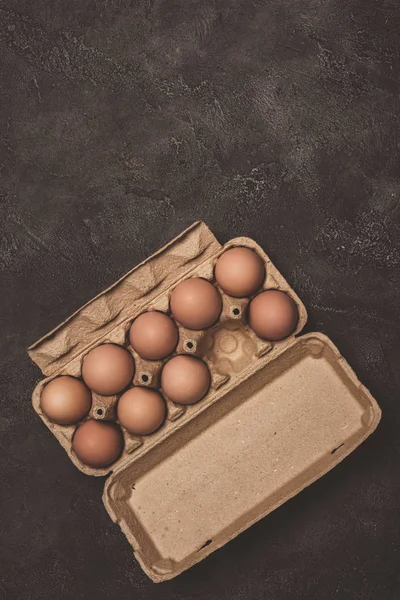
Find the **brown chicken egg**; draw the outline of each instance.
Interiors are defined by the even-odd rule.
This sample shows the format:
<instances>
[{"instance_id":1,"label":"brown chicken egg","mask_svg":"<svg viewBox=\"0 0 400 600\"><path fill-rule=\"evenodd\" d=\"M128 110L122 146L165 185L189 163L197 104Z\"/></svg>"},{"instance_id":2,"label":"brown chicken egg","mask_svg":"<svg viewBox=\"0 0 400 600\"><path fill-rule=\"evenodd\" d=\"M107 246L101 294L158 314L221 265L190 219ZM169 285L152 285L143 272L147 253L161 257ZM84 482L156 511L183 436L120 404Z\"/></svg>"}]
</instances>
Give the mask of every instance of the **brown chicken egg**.
<instances>
[{"instance_id":1,"label":"brown chicken egg","mask_svg":"<svg viewBox=\"0 0 400 600\"><path fill-rule=\"evenodd\" d=\"M173 290L170 300L170 307L173 317L186 328L193 330L198 330L207 328L213 325L218 319L222 309L222 302L221 297L218 291L210 282L205 279L199 278L191 278L182 282Z\"/></svg>"},{"instance_id":2,"label":"brown chicken egg","mask_svg":"<svg viewBox=\"0 0 400 600\"><path fill-rule=\"evenodd\" d=\"M133 387L125 392L120 398L117 407L117 413L120 424L130 433L136 435L147 435L152 433L159 428L164 421L166 416L166 404L160 393L155 390L143 387Z\"/></svg>"},{"instance_id":3,"label":"brown chicken egg","mask_svg":"<svg viewBox=\"0 0 400 600\"><path fill-rule=\"evenodd\" d=\"M297 307L291 297L287 294L278 290L267 290L257 295L250 303L248 311L248 321L250 326L258 337L270 341L277 341L286 338L295 330L299 318Z\"/></svg>"},{"instance_id":4,"label":"brown chicken egg","mask_svg":"<svg viewBox=\"0 0 400 600\"><path fill-rule=\"evenodd\" d=\"M161 386L163 391L169 399L178 404L188 405L196 403L204 397L210 387L211 379L209 370L205 362L198 358L192 356L178 355L169 360L165 365L161 374Z\"/></svg>"},{"instance_id":5,"label":"brown chicken egg","mask_svg":"<svg viewBox=\"0 0 400 600\"><path fill-rule=\"evenodd\" d=\"M265 269L264 264L260 257L251 249L244 247L233 247L222 254L217 261L214 272L217 283L225 293L231 296L240 298L252 295L260 288L265 277Z\"/></svg>"},{"instance_id":6,"label":"brown chicken egg","mask_svg":"<svg viewBox=\"0 0 400 600\"><path fill-rule=\"evenodd\" d=\"M107 396L119 393L130 384L133 378L135 370L134 360L130 353L124 348L116 344L106 343L96 347L89 352L84 359L82 367L82 376L87 386L95 392L102 395Z\"/></svg>"},{"instance_id":7,"label":"brown chicken egg","mask_svg":"<svg viewBox=\"0 0 400 600\"><path fill-rule=\"evenodd\" d=\"M91 393L87 386L80 380L70 376L61 376L52 380L45 386L41 395L40 404L42 411L51 421L60 425L69 425L77 423L84 418L89 411L91 406Z\"/></svg>"},{"instance_id":8,"label":"brown chicken egg","mask_svg":"<svg viewBox=\"0 0 400 600\"><path fill-rule=\"evenodd\" d=\"M120 455L123 449L124 442L122 431L116 424L110 422L91 419L86 421L76 429L72 442L73 450L81 462L93 468L103 468L108 466L114 462Z\"/></svg>"},{"instance_id":9,"label":"brown chicken egg","mask_svg":"<svg viewBox=\"0 0 400 600\"><path fill-rule=\"evenodd\" d=\"M157 311L149 311L140 315L134 320L130 329L129 336L130 342L132 346L141 357L147 360L160 360L166 357L173 352L178 342L178 329L175 323L167 314Z\"/></svg>"}]
</instances>

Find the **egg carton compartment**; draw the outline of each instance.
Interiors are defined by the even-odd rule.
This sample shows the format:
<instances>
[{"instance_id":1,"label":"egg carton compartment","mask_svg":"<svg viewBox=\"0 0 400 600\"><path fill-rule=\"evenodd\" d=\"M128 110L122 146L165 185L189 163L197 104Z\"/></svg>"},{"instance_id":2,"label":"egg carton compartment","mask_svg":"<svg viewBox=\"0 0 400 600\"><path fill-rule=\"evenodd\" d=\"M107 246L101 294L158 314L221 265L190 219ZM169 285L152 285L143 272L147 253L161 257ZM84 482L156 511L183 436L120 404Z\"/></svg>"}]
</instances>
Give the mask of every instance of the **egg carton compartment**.
<instances>
[{"instance_id":1,"label":"egg carton compartment","mask_svg":"<svg viewBox=\"0 0 400 600\"><path fill-rule=\"evenodd\" d=\"M174 430L178 420L188 421L197 412L195 404L187 406L176 404L167 397L160 387L160 374L164 364L173 356L184 354L198 356L207 364L211 375L211 387L200 403L208 406L220 396L216 392L230 380L236 381L251 364L268 354L275 347L283 347L303 328L307 318L305 307L259 245L249 238L240 237L232 240L204 260L192 261L191 268L183 273L171 286L164 289L159 288L159 294L147 303L143 296L143 303L137 311L128 315L105 334L65 364L55 375L71 375L80 379L83 359L96 346L109 343L125 347L132 354L135 364L135 372L132 382L133 386L147 386L160 391L167 405L167 418L158 430L146 436L133 435L120 425L124 439L124 449L119 458L109 467L95 469L81 462L72 450L72 439L77 426L67 427L51 423L40 407L41 384L33 394L33 407L59 440L77 467L86 473L97 476L109 473L127 456L140 454L161 441ZM255 294L268 289L277 289L288 294L296 304L299 316L297 327L291 336L278 342L267 342L259 338L247 324L246 310L252 297L235 298L228 295L217 285L214 275L215 264L221 254L230 248L238 246L249 248L258 254L265 266L265 279ZM184 280L197 277L207 280L218 288L222 301L222 309L217 323L206 330L191 330L176 322L179 334L178 344L175 350L168 358L161 361L144 360L132 347L129 341L129 330L134 320L141 314L148 311L159 311L171 315L170 300L173 290ZM87 418L117 422L116 406L121 395L103 396L92 392L92 407ZM101 324L100 333L105 325Z\"/></svg>"},{"instance_id":2,"label":"egg carton compartment","mask_svg":"<svg viewBox=\"0 0 400 600\"><path fill-rule=\"evenodd\" d=\"M168 244L78 311L57 328L33 345L28 352L47 377L36 385L32 398L34 409L61 444L75 465L86 474L100 476L112 473L105 490L104 502L112 518L120 524L144 569L154 581L169 579L204 557L332 467L365 438L376 426L380 415L379 408L330 341L319 333L298 337L307 320L307 312L302 302L259 245L247 237L238 237L221 246L204 223L197 222ZM81 379L83 359L95 347L106 343L117 344L129 351L135 361L135 373L128 387L140 386L158 390L165 400L167 411L165 421L155 432L142 436L132 435L123 427L124 448L118 459L108 467L95 469L82 463L72 450L72 441L77 425L62 426L52 423L41 410L40 399L45 385L58 376L66 374ZM311 386L313 411L307 413L310 431L334 427L325 398L319 420L317 387L325 390L325 381L332 380L332 389L342 394L339 401L331 392L332 412L344 403L356 421L355 401L369 405L374 416L370 422L365 415L360 418L365 427L344 450L337 450L320 463L313 453L314 467L304 459L303 470L315 469L307 481L287 470L284 486L288 493L266 493L272 485L260 479L250 447L242 455L238 430L225 429L231 415L243 409L248 434L252 423L259 439L263 427L268 431L271 416L276 414L282 428L293 415L285 409L289 397L279 387L276 400L270 393L275 379L283 384L302 389L307 383ZM210 282L221 295L222 309L217 322L207 329L191 330L176 322L179 338L175 350L163 360L144 360L130 344L129 331L134 320L144 312L159 311L173 317L170 308L171 293L183 280L200 277ZM253 297L265 290L278 290L287 294L297 306L298 320L295 329L287 338L277 341L266 341L258 337L248 324L248 306ZM161 371L169 359L180 354L197 357L205 362L211 374L211 388L200 401L191 405L175 404L161 389ZM265 267L265 277L259 288L250 297L238 298L226 294L215 279L215 265L221 254L234 247L247 247L259 256ZM158 510L154 505L155 499L170 485L159 504L167 510L164 499L177 503L180 486L192 486L189 495L204 487L199 504L194 501L195 514L203 507L211 523L213 510L222 527L218 530L204 523L205 516L200 516L201 529L191 530L194 514L165 526L165 532L160 532L154 516ZM92 392L92 406L86 418L118 423L117 404L122 393L106 396ZM214 494L212 479L205 481L202 474L210 472L204 454L213 456L212 462L219 474L221 498L212 506L204 498L207 488ZM222 487L227 478L233 481L226 486L227 493L242 493L247 499L236 504L244 510L228 523L229 511L224 509ZM239 471L249 463L252 481L248 490L239 484L234 471L224 458L230 454L230 439L235 449L235 458ZM194 444L198 448L201 464L190 454L190 478L175 465ZM305 368L304 353L324 366L314 382L312 369ZM147 507L137 501L142 492L155 495ZM294 427L285 443L299 444ZM206 447L209 430L216 432L211 445ZM284 455L286 449L277 445L277 456ZM269 469L271 456L267 450L264 459ZM338 382L346 379L349 392ZM140 485L140 494L131 494ZM296 404L296 411L301 412L301 404Z\"/></svg>"}]
</instances>

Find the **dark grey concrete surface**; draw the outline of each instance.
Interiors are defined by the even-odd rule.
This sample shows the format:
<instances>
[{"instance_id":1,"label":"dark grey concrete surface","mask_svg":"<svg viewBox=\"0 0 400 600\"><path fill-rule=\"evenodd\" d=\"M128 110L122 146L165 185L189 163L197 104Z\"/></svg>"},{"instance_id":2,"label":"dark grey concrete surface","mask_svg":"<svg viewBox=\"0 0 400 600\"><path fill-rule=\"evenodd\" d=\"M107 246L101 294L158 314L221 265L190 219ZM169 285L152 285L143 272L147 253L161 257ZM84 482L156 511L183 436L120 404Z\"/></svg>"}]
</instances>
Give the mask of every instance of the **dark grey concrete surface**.
<instances>
[{"instance_id":1,"label":"dark grey concrete surface","mask_svg":"<svg viewBox=\"0 0 400 600\"><path fill-rule=\"evenodd\" d=\"M119 599L170 600L397 600L400 596L400 334L399 57L400 8L396 0L203 1L53 0L0 1L1 124L0 147L1 191L0 218L1 335L0 422L0 597L9 600ZM267 251L309 308L308 329L328 333L380 403L384 416L376 433L337 469L193 569L167 584L153 585L139 568L120 529L111 522L100 500L104 481L82 475L31 409L30 394L41 374L27 356L24 348L199 217L207 222L222 243L241 234L255 238Z\"/></svg>"}]
</instances>

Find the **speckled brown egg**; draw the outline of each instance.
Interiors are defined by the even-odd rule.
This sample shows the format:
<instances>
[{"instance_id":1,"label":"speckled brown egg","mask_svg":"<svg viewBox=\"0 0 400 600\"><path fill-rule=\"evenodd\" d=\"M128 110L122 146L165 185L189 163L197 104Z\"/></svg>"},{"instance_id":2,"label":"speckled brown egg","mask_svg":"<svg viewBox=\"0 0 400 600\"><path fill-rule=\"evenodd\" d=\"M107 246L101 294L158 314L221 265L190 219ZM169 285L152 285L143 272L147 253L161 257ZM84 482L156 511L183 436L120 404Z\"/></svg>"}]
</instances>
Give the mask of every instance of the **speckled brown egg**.
<instances>
[{"instance_id":1,"label":"speckled brown egg","mask_svg":"<svg viewBox=\"0 0 400 600\"><path fill-rule=\"evenodd\" d=\"M170 307L173 317L181 324L185 327L192 330L198 330L207 328L211 326L218 320L222 307L222 302L221 297L217 289L207 280L200 278L191 278L182 282L173 290L170 300Z\"/></svg>"},{"instance_id":2,"label":"speckled brown egg","mask_svg":"<svg viewBox=\"0 0 400 600\"><path fill-rule=\"evenodd\" d=\"M165 419L166 415L166 404L160 393L153 389L137 386L126 391L120 398L117 407L117 413L120 424L130 433L136 435L147 435L152 433L159 428Z\"/></svg>"},{"instance_id":3,"label":"speckled brown egg","mask_svg":"<svg viewBox=\"0 0 400 600\"><path fill-rule=\"evenodd\" d=\"M251 249L244 247L233 247L222 254L217 261L214 272L217 283L225 293L231 296L240 298L252 295L261 287L265 277L265 267L263 262L259 256Z\"/></svg>"},{"instance_id":4,"label":"speckled brown egg","mask_svg":"<svg viewBox=\"0 0 400 600\"><path fill-rule=\"evenodd\" d=\"M91 406L91 393L87 386L80 380L71 376L61 376L52 380L45 386L41 395L40 404L42 411L51 421L60 425L69 425L77 423L85 417L89 411Z\"/></svg>"},{"instance_id":5,"label":"speckled brown egg","mask_svg":"<svg viewBox=\"0 0 400 600\"><path fill-rule=\"evenodd\" d=\"M150 311L142 314L137 317L132 324L129 334L130 343L136 352L143 358L147 360L160 360L166 357L173 352L178 342L178 329L175 323L167 314L157 311Z\"/></svg>"},{"instance_id":6,"label":"speckled brown egg","mask_svg":"<svg viewBox=\"0 0 400 600\"><path fill-rule=\"evenodd\" d=\"M257 295L250 303L248 311L248 321L250 326L258 337L270 341L277 341L285 338L292 334L296 327L299 317L297 307L295 303L289 295L278 290L267 290Z\"/></svg>"},{"instance_id":7,"label":"speckled brown egg","mask_svg":"<svg viewBox=\"0 0 400 600\"><path fill-rule=\"evenodd\" d=\"M89 352L84 359L82 367L82 376L87 386L95 392L99 394L107 396L119 393L129 385L133 378L135 370L134 360L131 354L124 348L118 345L112 343L99 345Z\"/></svg>"},{"instance_id":8,"label":"speckled brown egg","mask_svg":"<svg viewBox=\"0 0 400 600\"><path fill-rule=\"evenodd\" d=\"M119 426L111 422L89 419L76 429L72 442L73 450L81 462L93 468L104 468L110 465L119 457L122 452L124 444L123 435Z\"/></svg>"},{"instance_id":9,"label":"speckled brown egg","mask_svg":"<svg viewBox=\"0 0 400 600\"><path fill-rule=\"evenodd\" d=\"M205 362L198 358L190 356L179 355L169 360L165 365L161 374L161 386L163 391L169 399L178 404L188 405L196 403L204 397L210 387L211 379L209 370Z\"/></svg>"}]
</instances>

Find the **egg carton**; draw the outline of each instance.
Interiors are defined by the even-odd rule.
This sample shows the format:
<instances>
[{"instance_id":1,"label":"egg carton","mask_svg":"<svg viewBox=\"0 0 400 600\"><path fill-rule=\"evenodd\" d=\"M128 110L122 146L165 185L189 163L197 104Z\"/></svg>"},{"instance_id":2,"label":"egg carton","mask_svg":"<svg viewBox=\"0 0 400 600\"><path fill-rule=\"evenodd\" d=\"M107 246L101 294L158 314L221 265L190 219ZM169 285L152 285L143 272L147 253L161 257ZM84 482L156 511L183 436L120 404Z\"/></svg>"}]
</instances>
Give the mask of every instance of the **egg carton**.
<instances>
[{"instance_id":1,"label":"egg carton","mask_svg":"<svg viewBox=\"0 0 400 600\"><path fill-rule=\"evenodd\" d=\"M114 323L114 327L101 336L105 324L96 319L95 326L101 335L91 343L80 349L80 339L76 340L75 335L81 335L79 324L76 332L70 331L68 340L74 340L81 351L77 353L36 387L33 397L33 406L45 423L59 440L76 466L85 473L97 476L107 474L134 452L138 456L166 437L179 426L178 420L186 421L220 397L229 380L232 384L264 356L271 353L270 360L274 355L273 349L282 347L289 341L269 342L259 339L246 322L246 309L251 298L234 298L225 294L214 280L214 269L217 259L225 250L237 246L245 246L255 251L265 264L265 278L258 292L265 289L278 289L289 294L296 304L299 312L299 320L293 335L302 330L307 318L305 307L262 249L251 238L237 237L205 258L203 247L197 256L183 262L181 276L165 288L162 284L155 287L152 282L150 293L158 290L158 295L146 302L148 294L140 295L143 301L134 308L129 300L124 308L132 307L130 312L116 323L116 318L121 317L120 302L117 306L118 314L113 308L115 298L109 299L109 317L107 324ZM188 406L176 404L163 394L167 404L167 417L164 423L155 433L141 437L133 435L121 427L124 437L124 449L122 455L112 466L102 469L94 469L81 462L72 450L72 439L77 425L63 426L51 422L41 410L40 399L44 386L59 375L68 375L80 378L84 358L96 345L112 343L125 347L132 354L135 364L135 374L131 384L157 389L162 393L160 386L160 376L163 365L172 356L181 354L196 355L203 359L209 367L212 380L210 390L199 404ZM178 323L179 341L174 353L162 361L149 361L140 357L129 343L129 330L134 319L144 312L154 310L161 311L171 315L169 309L171 293L179 283L190 277L200 277L213 283L221 293L222 309L218 322L208 329L197 331L187 329ZM116 408L120 395L105 396L92 392L92 407L85 420L90 418L117 422ZM178 269L173 264L177 259L170 249L162 258L166 270ZM75 327L80 318L78 314L69 327ZM91 311L96 310L97 300L91 306ZM132 274L136 278L140 273L140 268ZM163 268L156 271L162 273Z\"/></svg>"},{"instance_id":2,"label":"egg carton","mask_svg":"<svg viewBox=\"0 0 400 600\"><path fill-rule=\"evenodd\" d=\"M75 465L86 474L97 476L112 473L105 485L103 501L112 519L118 523L131 544L143 569L155 582L170 579L199 561L328 471L365 439L376 427L380 417L378 405L328 338L318 332L297 337L307 321L305 306L259 245L249 238L238 237L221 246L204 223L196 222L178 237L79 310L62 324L28 349L29 354L47 377L36 385L33 395L33 408L62 445ZM136 369L132 384L160 389L160 374L165 361L148 361L141 358L130 345L128 333L133 320L144 311L158 310L169 314L170 294L181 281L192 277L206 278L218 288L222 298L222 310L218 322L207 330L193 331L179 325L179 341L174 353L199 356L207 363L211 374L211 386L204 398L194 405L184 406L176 404L166 397L167 417L163 425L153 434L141 437L132 435L123 428L124 450L120 457L107 469L94 469L80 462L72 449L72 438L77 426L60 426L51 422L41 410L40 399L43 388L52 379L61 375L80 377L83 359L96 345L114 343L126 347L134 358ZM296 304L299 316L296 329L288 338L274 343L260 340L247 324L247 307L252 297L237 299L225 294L214 279L214 264L223 252L234 246L248 247L257 253L265 264L265 279L260 289L276 289L286 292ZM117 422L116 407L120 395L106 397L92 392L92 406L88 418Z\"/></svg>"}]
</instances>

